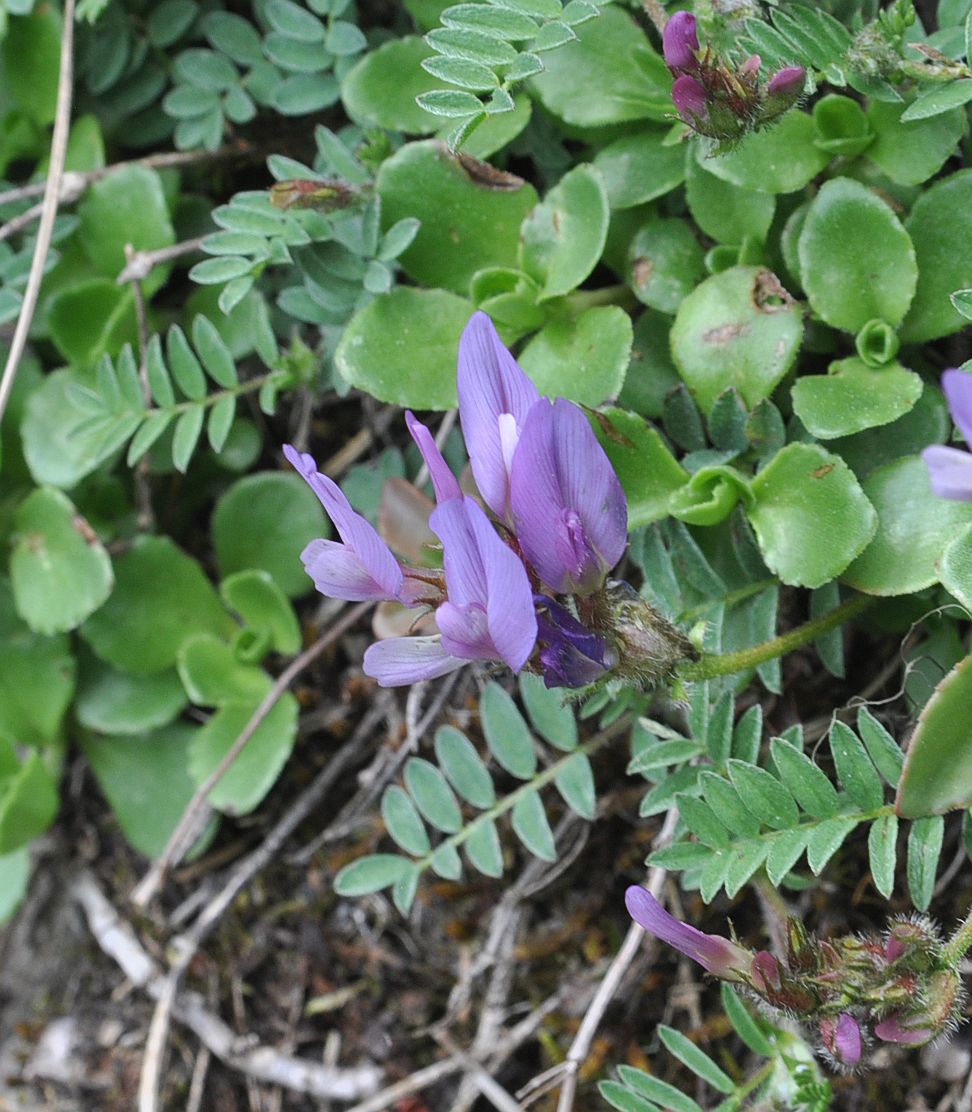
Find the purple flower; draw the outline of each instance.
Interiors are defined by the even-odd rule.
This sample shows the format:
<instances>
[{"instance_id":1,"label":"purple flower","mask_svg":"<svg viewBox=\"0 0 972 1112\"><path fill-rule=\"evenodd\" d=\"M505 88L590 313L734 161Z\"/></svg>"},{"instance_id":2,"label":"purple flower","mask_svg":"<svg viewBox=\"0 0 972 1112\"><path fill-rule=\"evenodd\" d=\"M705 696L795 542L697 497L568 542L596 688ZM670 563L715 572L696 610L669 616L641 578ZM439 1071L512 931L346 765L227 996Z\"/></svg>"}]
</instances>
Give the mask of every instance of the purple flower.
<instances>
[{"instance_id":1,"label":"purple flower","mask_svg":"<svg viewBox=\"0 0 972 1112\"><path fill-rule=\"evenodd\" d=\"M625 901L628 912L641 927L675 948L701 965L710 973L724 980L739 982L745 981L754 955L726 938L706 934L670 915L650 892L639 886L631 886L626 890Z\"/></svg>"},{"instance_id":2,"label":"purple flower","mask_svg":"<svg viewBox=\"0 0 972 1112\"><path fill-rule=\"evenodd\" d=\"M364 655L364 670L383 686L395 686L440 676L472 660L502 661L517 673L531 656L537 637L537 624L529 578L521 560L501 539L481 508L470 498L452 498L440 504L432 513L429 523L442 542L447 598L436 610L436 620L442 635L437 638L394 638L374 644Z\"/></svg>"},{"instance_id":3,"label":"purple flower","mask_svg":"<svg viewBox=\"0 0 972 1112\"><path fill-rule=\"evenodd\" d=\"M860 1064L863 1051L863 1038L860 1024L850 1013L842 1012L837 1017L827 1016L820 1019L819 1028L824 1046L836 1062L843 1066L853 1068Z\"/></svg>"},{"instance_id":4,"label":"purple flower","mask_svg":"<svg viewBox=\"0 0 972 1112\"><path fill-rule=\"evenodd\" d=\"M934 1038L938 1032L931 1027L915 1024L900 1012L887 1017L875 1025L874 1030L875 1036L883 1041L905 1045L916 1046L924 1044Z\"/></svg>"},{"instance_id":5,"label":"purple flower","mask_svg":"<svg viewBox=\"0 0 972 1112\"><path fill-rule=\"evenodd\" d=\"M538 620L538 639L542 647L539 656L545 684L548 688L559 686L573 688L583 687L598 680L617 663L617 654L610 649L603 638L589 630L561 605L544 595L535 595L535 601L539 607Z\"/></svg>"},{"instance_id":6,"label":"purple flower","mask_svg":"<svg viewBox=\"0 0 972 1112\"><path fill-rule=\"evenodd\" d=\"M406 411L405 418L407 426L428 468L438 504L450 499L463 497L459 483L443 457L429 429L415 418L411 411Z\"/></svg>"},{"instance_id":7,"label":"purple flower","mask_svg":"<svg viewBox=\"0 0 972 1112\"><path fill-rule=\"evenodd\" d=\"M285 456L316 493L342 539L343 543L322 539L311 541L301 553L301 558L316 587L322 594L351 601L382 600L398 599L403 586L403 570L391 551L370 523L352 509L345 495L333 481L318 472L316 463L311 455L297 452L292 446L286 445L283 450Z\"/></svg>"},{"instance_id":8,"label":"purple flower","mask_svg":"<svg viewBox=\"0 0 972 1112\"><path fill-rule=\"evenodd\" d=\"M697 121L704 120L708 113L706 90L695 77L686 74L679 77L674 82L672 90L672 98L679 115L685 123L691 125Z\"/></svg>"},{"instance_id":9,"label":"purple flower","mask_svg":"<svg viewBox=\"0 0 972 1112\"><path fill-rule=\"evenodd\" d=\"M699 49L699 42L697 34L697 22L695 16L686 11L678 11L669 18L663 30L663 54L666 64L674 71L691 70L697 68L698 64L696 53Z\"/></svg>"},{"instance_id":10,"label":"purple flower","mask_svg":"<svg viewBox=\"0 0 972 1112\"><path fill-rule=\"evenodd\" d=\"M769 79L766 91L768 97L783 99L791 103L801 95L804 89L806 77L806 72L803 66L788 66L781 69Z\"/></svg>"},{"instance_id":11,"label":"purple flower","mask_svg":"<svg viewBox=\"0 0 972 1112\"><path fill-rule=\"evenodd\" d=\"M954 448L940 445L934 445L922 451L922 457L928 468L933 492L940 497L955 500L972 501L972 453ZM967 443L972 445L972 374L956 369L948 369L943 374L941 382L952 416Z\"/></svg>"},{"instance_id":12,"label":"purple flower","mask_svg":"<svg viewBox=\"0 0 972 1112\"><path fill-rule=\"evenodd\" d=\"M624 492L584 413L569 401L558 399L551 406L544 402L533 406L524 424L510 472L510 503L516 536L528 561L554 595L570 592L586 596L601 586L607 572L621 559L627 540L627 510Z\"/></svg>"},{"instance_id":13,"label":"purple flower","mask_svg":"<svg viewBox=\"0 0 972 1112\"><path fill-rule=\"evenodd\" d=\"M484 501L500 519L508 518L510 472L517 443L527 415L540 398L538 391L502 343L490 318L484 312L475 312L460 338L457 383L461 424L476 483Z\"/></svg>"}]
</instances>

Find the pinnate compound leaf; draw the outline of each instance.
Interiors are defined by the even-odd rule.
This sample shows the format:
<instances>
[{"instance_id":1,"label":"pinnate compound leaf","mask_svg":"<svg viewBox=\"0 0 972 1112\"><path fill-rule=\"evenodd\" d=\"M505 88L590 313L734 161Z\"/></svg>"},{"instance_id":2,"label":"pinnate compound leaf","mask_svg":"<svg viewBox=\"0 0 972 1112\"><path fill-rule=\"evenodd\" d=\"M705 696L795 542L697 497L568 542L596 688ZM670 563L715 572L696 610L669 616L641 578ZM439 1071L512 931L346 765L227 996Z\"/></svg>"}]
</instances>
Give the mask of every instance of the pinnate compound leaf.
<instances>
[{"instance_id":1,"label":"pinnate compound leaf","mask_svg":"<svg viewBox=\"0 0 972 1112\"><path fill-rule=\"evenodd\" d=\"M830 745L838 776L854 804L863 812L880 808L884 802L884 791L876 769L861 741L850 727L836 720L831 728Z\"/></svg>"},{"instance_id":2,"label":"pinnate compound leaf","mask_svg":"<svg viewBox=\"0 0 972 1112\"><path fill-rule=\"evenodd\" d=\"M462 828L462 817L456 797L439 768L422 758L409 758L404 769L404 778L406 786L422 816L434 827L448 834L456 833Z\"/></svg>"},{"instance_id":3,"label":"pinnate compound leaf","mask_svg":"<svg viewBox=\"0 0 972 1112\"><path fill-rule=\"evenodd\" d=\"M764 824L772 829L790 829L799 823L799 812L793 797L784 785L766 770L732 759L728 763L729 774L745 806Z\"/></svg>"},{"instance_id":4,"label":"pinnate compound leaf","mask_svg":"<svg viewBox=\"0 0 972 1112\"><path fill-rule=\"evenodd\" d=\"M410 869L411 864L407 859L396 854L383 853L365 856L345 867L335 876L334 889L340 895L350 897L365 895L394 885Z\"/></svg>"},{"instance_id":5,"label":"pinnate compound leaf","mask_svg":"<svg viewBox=\"0 0 972 1112\"><path fill-rule=\"evenodd\" d=\"M595 784L590 761L585 753L576 753L565 761L563 768L556 775L555 784L564 801L582 818L593 820L596 816L597 805Z\"/></svg>"},{"instance_id":6,"label":"pinnate compound leaf","mask_svg":"<svg viewBox=\"0 0 972 1112\"><path fill-rule=\"evenodd\" d=\"M434 852L430 861L433 871L442 878L448 880L459 880L462 875L462 863L458 851L452 843L447 841L442 843Z\"/></svg>"},{"instance_id":7,"label":"pinnate compound leaf","mask_svg":"<svg viewBox=\"0 0 972 1112\"><path fill-rule=\"evenodd\" d=\"M794 866L807 848L811 834L814 828L807 826L781 832L774 838L766 860L767 874L772 884L778 885Z\"/></svg>"},{"instance_id":8,"label":"pinnate compound leaf","mask_svg":"<svg viewBox=\"0 0 972 1112\"><path fill-rule=\"evenodd\" d=\"M712 810L735 836L741 838L752 838L759 834L760 823L744 805L735 787L723 777L711 772L703 772L699 778L704 798Z\"/></svg>"},{"instance_id":9,"label":"pinnate compound leaf","mask_svg":"<svg viewBox=\"0 0 972 1112\"><path fill-rule=\"evenodd\" d=\"M598 1082L598 1090L600 1094L609 1105L620 1112L661 1112L660 1106L633 1092L619 1082L608 1080Z\"/></svg>"},{"instance_id":10,"label":"pinnate compound leaf","mask_svg":"<svg viewBox=\"0 0 972 1112\"><path fill-rule=\"evenodd\" d=\"M512 824L515 832L525 847L536 856L544 860L553 862L557 860L556 848L552 831L539 794L536 790L530 790L518 799L512 809Z\"/></svg>"},{"instance_id":11,"label":"pinnate compound leaf","mask_svg":"<svg viewBox=\"0 0 972 1112\"><path fill-rule=\"evenodd\" d=\"M182 329L176 324L169 329L166 342L168 365L177 384L185 396L192 401L200 400L206 396L206 381L200 364L189 344Z\"/></svg>"},{"instance_id":12,"label":"pinnate compound leaf","mask_svg":"<svg viewBox=\"0 0 972 1112\"><path fill-rule=\"evenodd\" d=\"M484 691L480 701L480 711L483 729L490 750L497 761L504 769L520 779L526 780L533 776L537 767L537 756L532 735L526 723L512 699L498 683L490 682Z\"/></svg>"},{"instance_id":13,"label":"pinnate compound leaf","mask_svg":"<svg viewBox=\"0 0 972 1112\"><path fill-rule=\"evenodd\" d=\"M736 1087L735 1082L706 1053L679 1031L666 1025L659 1025L657 1033L665 1047L680 1061L710 1086L725 1094L734 1092Z\"/></svg>"},{"instance_id":14,"label":"pinnate compound leaf","mask_svg":"<svg viewBox=\"0 0 972 1112\"><path fill-rule=\"evenodd\" d=\"M207 435L210 445L214 452L219 453L225 444L231 430L236 414L236 398L231 394L225 394L217 400L210 410L207 423Z\"/></svg>"},{"instance_id":15,"label":"pinnate compound leaf","mask_svg":"<svg viewBox=\"0 0 972 1112\"><path fill-rule=\"evenodd\" d=\"M943 842L944 820L940 814L917 819L912 825L908 837L907 862L907 878L909 891L915 907L920 911L926 911L933 895L937 868Z\"/></svg>"},{"instance_id":16,"label":"pinnate compound leaf","mask_svg":"<svg viewBox=\"0 0 972 1112\"><path fill-rule=\"evenodd\" d=\"M193 343L206 370L214 382L226 389L230 389L238 385L239 380L233 357L216 328L209 319L201 314L197 314L193 321L192 328Z\"/></svg>"},{"instance_id":17,"label":"pinnate compound leaf","mask_svg":"<svg viewBox=\"0 0 972 1112\"><path fill-rule=\"evenodd\" d=\"M178 471L185 473L202 432L206 411L202 406L195 406L182 413L176 422L172 442L172 456L173 464Z\"/></svg>"},{"instance_id":18,"label":"pinnate compound leaf","mask_svg":"<svg viewBox=\"0 0 972 1112\"><path fill-rule=\"evenodd\" d=\"M896 859L896 851L898 828L898 819L896 815L882 815L871 826L868 839L869 863L875 887L886 899L890 898L893 890Z\"/></svg>"},{"instance_id":19,"label":"pinnate compound leaf","mask_svg":"<svg viewBox=\"0 0 972 1112\"><path fill-rule=\"evenodd\" d=\"M690 795L680 794L677 798L680 815L688 828L700 841L716 850L726 848L729 843L729 834L727 829L708 804Z\"/></svg>"},{"instance_id":20,"label":"pinnate compound leaf","mask_svg":"<svg viewBox=\"0 0 972 1112\"><path fill-rule=\"evenodd\" d=\"M577 725L573 710L565 701L564 689L548 688L539 676L523 671L519 678L520 695L534 728L548 742L563 751L570 751L577 747L578 740Z\"/></svg>"},{"instance_id":21,"label":"pinnate compound leaf","mask_svg":"<svg viewBox=\"0 0 972 1112\"><path fill-rule=\"evenodd\" d=\"M668 1112L704 1112L697 1102L668 1083L631 1066L623 1065L617 1068L622 1079L629 1087L650 1100L658 1101Z\"/></svg>"},{"instance_id":22,"label":"pinnate compound leaf","mask_svg":"<svg viewBox=\"0 0 972 1112\"><path fill-rule=\"evenodd\" d=\"M731 985L724 982L720 986L722 1005L734 1029L743 1041L755 1054L770 1058L774 1052L774 1047L764 1033L760 1021L752 1015L748 1007Z\"/></svg>"},{"instance_id":23,"label":"pinnate compound leaf","mask_svg":"<svg viewBox=\"0 0 972 1112\"><path fill-rule=\"evenodd\" d=\"M780 776L800 806L809 814L816 818L822 819L834 817L840 811L840 799L836 790L826 775L804 754L793 746L779 739L774 739L771 745L771 754Z\"/></svg>"},{"instance_id":24,"label":"pinnate compound leaf","mask_svg":"<svg viewBox=\"0 0 972 1112\"><path fill-rule=\"evenodd\" d=\"M393 884L392 896L396 909L403 915L407 915L414 901L422 871L418 864L411 864Z\"/></svg>"},{"instance_id":25,"label":"pinnate compound leaf","mask_svg":"<svg viewBox=\"0 0 972 1112\"><path fill-rule=\"evenodd\" d=\"M469 803L480 809L491 807L497 800L491 776L475 748L466 736L452 726L441 726L434 737L436 758L443 772L458 794Z\"/></svg>"},{"instance_id":26,"label":"pinnate compound leaf","mask_svg":"<svg viewBox=\"0 0 972 1112\"><path fill-rule=\"evenodd\" d=\"M480 872L489 877L500 877L503 872L503 855L496 824L490 819L482 819L476 823L464 844L465 851L470 863Z\"/></svg>"},{"instance_id":27,"label":"pinnate compound leaf","mask_svg":"<svg viewBox=\"0 0 972 1112\"><path fill-rule=\"evenodd\" d=\"M411 797L398 785L390 785L382 796L381 812L387 831L400 847L407 852L417 856L423 856L431 851L431 846L425 826Z\"/></svg>"},{"instance_id":28,"label":"pinnate compound leaf","mask_svg":"<svg viewBox=\"0 0 972 1112\"><path fill-rule=\"evenodd\" d=\"M904 756L898 744L891 735L866 707L861 707L858 713L857 729L870 757L881 775L892 788L897 787L904 765Z\"/></svg>"},{"instance_id":29,"label":"pinnate compound leaf","mask_svg":"<svg viewBox=\"0 0 972 1112\"><path fill-rule=\"evenodd\" d=\"M857 825L858 819L837 817L822 822L810 832L807 845L807 855L808 863L814 875L818 875L849 834Z\"/></svg>"}]
</instances>

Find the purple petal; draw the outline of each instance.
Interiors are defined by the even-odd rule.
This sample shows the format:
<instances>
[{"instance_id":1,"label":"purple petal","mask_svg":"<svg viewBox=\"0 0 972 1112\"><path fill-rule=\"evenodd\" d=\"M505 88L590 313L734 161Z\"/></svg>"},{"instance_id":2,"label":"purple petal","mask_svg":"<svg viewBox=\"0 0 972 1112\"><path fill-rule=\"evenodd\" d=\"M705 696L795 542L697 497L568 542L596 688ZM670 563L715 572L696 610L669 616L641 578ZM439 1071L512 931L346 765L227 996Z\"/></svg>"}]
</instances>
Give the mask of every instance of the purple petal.
<instances>
[{"instance_id":1,"label":"purple petal","mask_svg":"<svg viewBox=\"0 0 972 1112\"><path fill-rule=\"evenodd\" d=\"M501 539L481 508L470 499L453 499L438 506L430 518L430 525L443 543L443 558L449 603L454 609L446 612L452 643L464 642L470 647L483 644L478 615L469 619L468 640L462 637L456 611L470 613L485 612L489 639L495 651L482 659L501 659L517 672L530 656L536 641L537 624L529 578L521 560Z\"/></svg>"},{"instance_id":2,"label":"purple petal","mask_svg":"<svg viewBox=\"0 0 972 1112\"><path fill-rule=\"evenodd\" d=\"M352 601L391 600L398 598L398 592L392 592L377 582L369 570L349 546L325 539L317 539L310 542L301 553L301 559L317 590L325 596Z\"/></svg>"},{"instance_id":3,"label":"purple petal","mask_svg":"<svg viewBox=\"0 0 972 1112\"><path fill-rule=\"evenodd\" d=\"M941 385L946 397L952 417L967 444L972 448L972 374L955 368L943 372Z\"/></svg>"},{"instance_id":4,"label":"purple petal","mask_svg":"<svg viewBox=\"0 0 972 1112\"><path fill-rule=\"evenodd\" d=\"M313 456L299 453L289 444L283 450L285 456L316 493L340 535L348 553L356 560L361 574L358 580L362 594L335 593L334 597L357 601L372 599L396 599L402 586L403 573L398 561L372 525L362 516L353 510L345 495L334 482L318 472ZM335 583L345 583L345 589L352 589L351 563L338 565L332 553L319 568L323 581L333 572L336 576ZM310 553L314 545L329 545L335 542L312 542L302 555L306 565L309 554L318 560L331 549L319 548ZM325 593L333 593L319 587Z\"/></svg>"},{"instance_id":5,"label":"purple petal","mask_svg":"<svg viewBox=\"0 0 972 1112\"><path fill-rule=\"evenodd\" d=\"M437 502L441 503L452 498L462 498L462 493L458 481L446 462L429 429L415 418L411 411L406 411L405 418L407 426L428 468L435 492Z\"/></svg>"},{"instance_id":6,"label":"purple petal","mask_svg":"<svg viewBox=\"0 0 972 1112\"><path fill-rule=\"evenodd\" d=\"M478 604L462 606L446 601L437 608L435 618L442 635L443 646L449 653L467 660L491 660L499 657L489 632L487 611Z\"/></svg>"},{"instance_id":7,"label":"purple petal","mask_svg":"<svg viewBox=\"0 0 972 1112\"><path fill-rule=\"evenodd\" d=\"M806 77L806 70L801 66L788 66L781 69L771 77L766 90L768 96L794 101L803 93Z\"/></svg>"},{"instance_id":8,"label":"purple petal","mask_svg":"<svg viewBox=\"0 0 972 1112\"><path fill-rule=\"evenodd\" d=\"M539 655L546 687L576 688L588 685L605 675L617 662L617 654L610 650L603 638L587 629L562 606L546 596L536 594L535 601L541 609L538 615L538 638L543 646Z\"/></svg>"},{"instance_id":9,"label":"purple petal","mask_svg":"<svg viewBox=\"0 0 972 1112\"><path fill-rule=\"evenodd\" d=\"M472 316L460 339L457 383L461 424L477 486L486 504L502 519L507 514L510 464L519 433L530 409L539 399L539 393L502 343L491 320L485 313L477 312Z\"/></svg>"},{"instance_id":10,"label":"purple petal","mask_svg":"<svg viewBox=\"0 0 972 1112\"><path fill-rule=\"evenodd\" d=\"M627 511L624 493L611 465L581 409L561 398L552 405L537 404L527 418L512 465L510 502L518 540L529 562L554 595L571 591L585 595L598 588L609 570L621 559L627 540Z\"/></svg>"},{"instance_id":11,"label":"purple petal","mask_svg":"<svg viewBox=\"0 0 972 1112\"><path fill-rule=\"evenodd\" d=\"M863 1038L859 1022L849 1013L843 1012L838 1017L828 1016L821 1019L819 1026L824 1045L837 1061L845 1066L854 1067L860 1063L863 1051Z\"/></svg>"},{"instance_id":12,"label":"purple petal","mask_svg":"<svg viewBox=\"0 0 972 1112\"><path fill-rule=\"evenodd\" d=\"M972 453L949 447L934 444L920 453L928 469L932 491L939 497L963 501L972 501Z\"/></svg>"},{"instance_id":13,"label":"purple petal","mask_svg":"<svg viewBox=\"0 0 972 1112\"><path fill-rule=\"evenodd\" d=\"M650 892L639 886L630 886L625 893L625 901L628 912L641 927L697 962L709 972L722 979L733 981L744 980L740 973L749 969L754 955L729 940L719 936L705 934L671 916Z\"/></svg>"},{"instance_id":14,"label":"purple petal","mask_svg":"<svg viewBox=\"0 0 972 1112\"><path fill-rule=\"evenodd\" d=\"M466 661L448 654L444 649L438 636L425 637L398 637L376 642L367 649L364 655L363 664L365 673L377 680L380 686L387 687L407 685L439 677L464 665Z\"/></svg>"},{"instance_id":15,"label":"purple petal","mask_svg":"<svg viewBox=\"0 0 972 1112\"><path fill-rule=\"evenodd\" d=\"M690 75L684 75L677 78L673 84L672 91L672 99L679 114L683 121L691 125L697 120L704 120L708 114L707 105L707 98L705 89L697 79Z\"/></svg>"},{"instance_id":16,"label":"purple petal","mask_svg":"<svg viewBox=\"0 0 972 1112\"><path fill-rule=\"evenodd\" d=\"M663 53L666 64L675 70L697 69L698 61L695 53L699 48L697 33L697 22L695 16L686 11L680 11L673 14L665 25L663 33Z\"/></svg>"},{"instance_id":17,"label":"purple petal","mask_svg":"<svg viewBox=\"0 0 972 1112\"><path fill-rule=\"evenodd\" d=\"M931 1027L909 1026L907 1020L902 1014L898 1013L887 1017L873 1027L875 1036L883 1041L907 1045L920 1045L931 1040L937 1034Z\"/></svg>"}]
</instances>

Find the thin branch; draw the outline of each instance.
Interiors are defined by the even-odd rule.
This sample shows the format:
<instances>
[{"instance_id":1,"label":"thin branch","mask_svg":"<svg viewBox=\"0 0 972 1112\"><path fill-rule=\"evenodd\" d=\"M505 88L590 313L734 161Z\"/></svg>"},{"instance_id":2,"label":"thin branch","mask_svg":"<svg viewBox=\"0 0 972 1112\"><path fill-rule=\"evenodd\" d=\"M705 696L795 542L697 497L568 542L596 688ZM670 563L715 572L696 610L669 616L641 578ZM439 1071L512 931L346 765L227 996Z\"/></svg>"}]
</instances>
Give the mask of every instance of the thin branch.
<instances>
[{"instance_id":1,"label":"thin branch","mask_svg":"<svg viewBox=\"0 0 972 1112\"><path fill-rule=\"evenodd\" d=\"M133 251L130 255L126 252L126 265L115 281L118 285L146 279L155 267L174 260L199 250L206 236L200 236L158 249Z\"/></svg>"},{"instance_id":2,"label":"thin branch","mask_svg":"<svg viewBox=\"0 0 972 1112\"><path fill-rule=\"evenodd\" d=\"M659 0L642 0L642 5L644 10L655 26L659 34L662 34L668 19L667 13Z\"/></svg>"},{"instance_id":3,"label":"thin branch","mask_svg":"<svg viewBox=\"0 0 972 1112\"><path fill-rule=\"evenodd\" d=\"M0 385L0 422L6 409L26 343L38 299L57 214L69 132L72 103L74 22L75 0L64 0L58 91L50 154L50 167L44 194L43 205L34 253L23 300Z\"/></svg>"},{"instance_id":4,"label":"thin branch","mask_svg":"<svg viewBox=\"0 0 972 1112\"><path fill-rule=\"evenodd\" d=\"M195 792L161 855L132 892L131 899L136 908L144 908L156 894L169 870L180 860L191 844L193 831L197 829L197 820L206 807L208 796L228 771L253 735L296 677L325 650L332 645L374 605L370 602L363 602L352 608L312 645L297 657L284 669L233 744L213 771Z\"/></svg>"},{"instance_id":5,"label":"thin branch","mask_svg":"<svg viewBox=\"0 0 972 1112\"><path fill-rule=\"evenodd\" d=\"M565 1073L556 1112L572 1112L580 1067L587 1058L595 1035L606 1010L617 991L621 981L639 949L646 931L636 923L632 923L624 941L588 1007L580 1026L567 1053L563 1066ZM654 844L659 847L665 845L673 836L678 818L677 808L670 808ZM657 899L662 900L663 887L667 871L655 865L648 871L647 888Z\"/></svg>"},{"instance_id":6,"label":"thin branch","mask_svg":"<svg viewBox=\"0 0 972 1112\"><path fill-rule=\"evenodd\" d=\"M141 282L138 278L133 278L131 282L137 321L139 353L139 378L143 400L147 409L152 407L151 390L148 377L147 362L149 331L146 302ZM155 516L151 498L151 485L148 456L146 452L134 467L133 480L139 530L146 532L153 528ZM125 243L125 255L130 267L136 253L132 243Z\"/></svg>"}]
</instances>

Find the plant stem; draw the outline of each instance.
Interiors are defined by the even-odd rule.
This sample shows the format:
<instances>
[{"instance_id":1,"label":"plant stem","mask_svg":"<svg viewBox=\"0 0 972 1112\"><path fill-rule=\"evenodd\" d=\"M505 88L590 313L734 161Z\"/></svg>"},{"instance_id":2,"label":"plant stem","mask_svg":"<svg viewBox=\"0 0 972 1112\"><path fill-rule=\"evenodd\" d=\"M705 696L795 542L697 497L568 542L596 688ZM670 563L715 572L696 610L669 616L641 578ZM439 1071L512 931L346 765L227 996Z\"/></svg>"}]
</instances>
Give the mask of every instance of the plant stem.
<instances>
[{"instance_id":1,"label":"plant stem","mask_svg":"<svg viewBox=\"0 0 972 1112\"><path fill-rule=\"evenodd\" d=\"M950 964L957 963L972 946L972 908L967 915L943 950L943 959Z\"/></svg>"},{"instance_id":2,"label":"plant stem","mask_svg":"<svg viewBox=\"0 0 972 1112\"><path fill-rule=\"evenodd\" d=\"M872 596L858 595L827 614L812 620L778 637L751 648L732 653L707 655L700 660L682 665L679 669L679 677L687 681L699 681L730 674L754 667L781 656L817 639L863 611L876 601Z\"/></svg>"}]
</instances>

